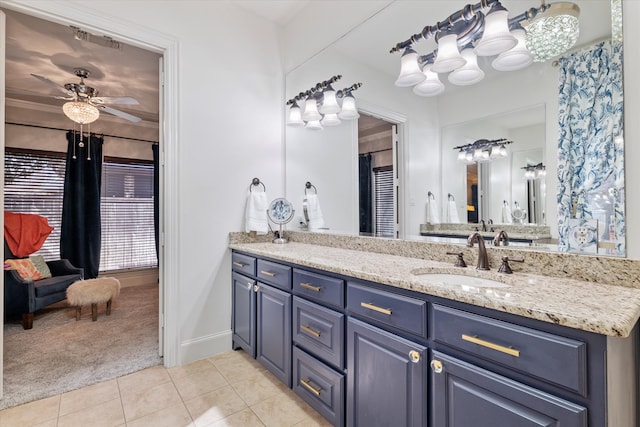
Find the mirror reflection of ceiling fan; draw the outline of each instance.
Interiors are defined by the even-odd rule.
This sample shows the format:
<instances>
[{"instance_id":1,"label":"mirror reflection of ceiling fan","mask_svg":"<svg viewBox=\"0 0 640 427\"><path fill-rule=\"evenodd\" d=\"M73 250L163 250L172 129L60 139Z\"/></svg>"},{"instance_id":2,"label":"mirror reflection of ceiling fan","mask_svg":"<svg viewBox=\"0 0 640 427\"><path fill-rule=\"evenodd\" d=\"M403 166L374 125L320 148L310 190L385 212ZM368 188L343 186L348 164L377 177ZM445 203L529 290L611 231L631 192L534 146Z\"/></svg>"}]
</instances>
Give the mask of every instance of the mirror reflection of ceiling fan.
<instances>
[{"instance_id":1,"label":"mirror reflection of ceiling fan","mask_svg":"<svg viewBox=\"0 0 640 427\"><path fill-rule=\"evenodd\" d=\"M48 78L34 74L30 74L34 77L60 92L64 95L51 95L51 97L68 101L62 109L70 119L80 123L84 120L84 124L89 123L96 120L99 115L98 111L102 111L127 120L133 122L140 122L141 118L117 109L104 104L135 105L140 104L135 98L127 96L120 96L116 97L108 96L98 96L98 90L85 84L84 79L88 78L90 72L82 68L76 68L74 71L76 76L80 78L80 83L67 83L62 87ZM88 114L87 118L81 118L80 114ZM71 116L78 113L78 120Z\"/></svg>"}]
</instances>

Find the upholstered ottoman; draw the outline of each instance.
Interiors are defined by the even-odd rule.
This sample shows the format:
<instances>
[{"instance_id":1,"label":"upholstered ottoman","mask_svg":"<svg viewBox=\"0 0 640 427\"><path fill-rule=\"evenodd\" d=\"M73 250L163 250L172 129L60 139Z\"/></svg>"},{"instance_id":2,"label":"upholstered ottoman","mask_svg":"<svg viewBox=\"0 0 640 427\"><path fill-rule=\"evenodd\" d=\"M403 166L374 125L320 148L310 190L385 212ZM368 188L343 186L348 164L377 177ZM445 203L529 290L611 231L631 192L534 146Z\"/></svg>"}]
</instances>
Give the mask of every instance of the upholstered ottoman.
<instances>
[{"instance_id":1,"label":"upholstered ottoman","mask_svg":"<svg viewBox=\"0 0 640 427\"><path fill-rule=\"evenodd\" d=\"M97 304L103 303L107 303L106 314L111 315L111 308L112 300L119 295L120 289L120 283L116 278L108 277L99 278L76 281L67 288L66 295L68 302L71 306L76 306L76 320L80 320L82 306L87 305L91 305L92 315L92 320L97 321Z\"/></svg>"}]
</instances>

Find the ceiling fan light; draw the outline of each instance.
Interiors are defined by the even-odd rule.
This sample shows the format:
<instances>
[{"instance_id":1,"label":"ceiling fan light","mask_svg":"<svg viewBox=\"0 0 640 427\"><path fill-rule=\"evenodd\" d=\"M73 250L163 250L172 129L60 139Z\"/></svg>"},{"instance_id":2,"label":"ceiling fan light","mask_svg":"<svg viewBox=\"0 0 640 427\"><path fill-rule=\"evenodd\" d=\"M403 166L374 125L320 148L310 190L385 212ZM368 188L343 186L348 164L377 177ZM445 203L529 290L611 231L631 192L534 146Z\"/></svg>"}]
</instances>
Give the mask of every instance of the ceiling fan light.
<instances>
[{"instance_id":1,"label":"ceiling fan light","mask_svg":"<svg viewBox=\"0 0 640 427\"><path fill-rule=\"evenodd\" d=\"M329 84L323 92L323 99L321 107L319 109L320 114L334 114L340 112L340 107L338 104L336 96L336 91Z\"/></svg>"},{"instance_id":2,"label":"ceiling fan light","mask_svg":"<svg viewBox=\"0 0 640 427\"><path fill-rule=\"evenodd\" d=\"M477 58L472 48L465 48L461 53L462 56L466 61L465 65L451 72L448 77L448 80L453 84L462 86L475 84L484 78L484 72L478 67Z\"/></svg>"},{"instance_id":3,"label":"ceiling fan light","mask_svg":"<svg viewBox=\"0 0 640 427\"><path fill-rule=\"evenodd\" d=\"M339 119L348 120L356 119L360 117L356 106L355 99L350 92L345 96L343 98L342 108L338 115Z\"/></svg>"},{"instance_id":4,"label":"ceiling fan light","mask_svg":"<svg viewBox=\"0 0 640 427\"><path fill-rule=\"evenodd\" d=\"M404 87L412 86L426 79L420 68L418 61L418 54L412 49L409 46L404 52L401 58L401 67L400 74L395 82L395 86Z\"/></svg>"},{"instance_id":5,"label":"ceiling fan light","mask_svg":"<svg viewBox=\"0 0 640 427\"><path fill-rule=\"evenodd\" d=\"M99 117L99 110L94 106L86 102L72 101L65 103L62 107L64 113L68 118L77 123L82 124L89 124L95 122Z\"/></svg>"},{"instance_id":6,"label":"ceiling fan light","mask_svg":"<svg viewBox=\"0 0 640 427\"><path fill-rule=\"evenodd\" d=\"M302 115L302 119L307 122L315 121L319 121L322 117L318 110L317 106L317 102L314 96L312 95L306 98L304 111Z\"/></svg>"},{"instance_id":7,"label":"ceiling fan light","mask_svg":"<svg viewBox=\"0 0 640 427\"><path fill-rule=\"evenodd\" d=\"M572 47L577 41L579 34L579 18L580 9L576 4L568 2L559 2L548 5L544 11L535 16L533 20L526 25L526 34L525 38L526 46L533 56L534 62L542 62L552 57L562 54Z\"/></svg>"},{"instance_id":8,"label":"ceiling fan light","mask_svg":"<svg viewBox=\"0 0 640 427\"><path fill-rule=\"evenodd\" d=\"M457 34L449 34L442 37L438 40L438 46L436 59L430 70L437 73L446 73L454 70L464 65L466 61L461 55L457 43Z\"/></svg>"},{"instance_id":9,"label":"ceiling fan light","mask_svg":"<svg viewBox=\"0 0 640 427\"><path fill-rule=\"evenodd\" d=\"M490 11L485 18L485 27L481 38L475 47L475 53L479 56L491 56L499 54L514 47L517 43L516 38L509 33L508 18L508 11L498 2L493 5Z\"/></svg>"},{"instance_id":10,"label":"ceiling fan light","mask_svg":"<svg viewBox=\"0 0 640 427\"><path fill-rule=\"evenodd\" d=\"M533 56L526 47L525 38L525 30L519 26L519 27L511 31L511 33L518 41L517 45L511 49L500 54L493 60L492 65L493 68L499 71L513 71L522 69L530 65L533 61Z\"/></svg>"},{"instance_id":11,"label":"ceiling fan light","mask_svg":"<svg viewBox=\"0 0 640 427\"><path fill-rule=\"evenodd\" d=\"M426 78L421 82L414 86L413 91L416 95L423 96L434 96L438 95L443 92L445 88L444 84L440 80L438 74L432 71L431 70L432 64L426 64L422 71Z\"/></svg>"},{"instance_id":12,"label":"ceiling fan light","mask_svg":"<svg viewBox=\"0 0 640 427\"><path fill-rule=\"evenodd\" d=\"M324 126L335 126L340 125L341 121L336 113L329 113L324 115L324 118L319 122Z\"/></svg>"}]
</instances>

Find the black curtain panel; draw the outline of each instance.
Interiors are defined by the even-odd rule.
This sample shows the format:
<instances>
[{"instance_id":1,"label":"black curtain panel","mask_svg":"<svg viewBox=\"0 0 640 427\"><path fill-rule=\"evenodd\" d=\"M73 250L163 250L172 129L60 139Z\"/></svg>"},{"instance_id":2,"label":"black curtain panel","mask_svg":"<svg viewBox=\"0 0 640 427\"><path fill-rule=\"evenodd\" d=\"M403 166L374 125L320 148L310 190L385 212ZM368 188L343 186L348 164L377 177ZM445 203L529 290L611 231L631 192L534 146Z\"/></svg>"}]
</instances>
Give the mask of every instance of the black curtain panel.
<instances>
[{"instance_id":1,"label":"black curtain panel","mask_svg":"<svg viewBox=\"0 0 640 427\"><path fill-rule=\"evenodd\" d=\"M61 257L70 261L74 266L84 268L85 279L97 277L99 272L101 241L101 221L100 206L101 184L102 154L103 139L92 135L88 137L75 132L67 132L68 146L64 187L60 248Z\"/></svg>"},{"instance_id":2,"label":"black curtain panel","mask_svg":"<svg viewBox=\"0 0 640 427\"><path fill-rule=\"evenodd\" d=\"M159 263L159 148L158 144L152 144L154 171L153 191L154 205L154 227L155 239L156 255Z\"/></svg>"},{"instance_id":3,"label":"black curtain panel","mask_svg":"<svg viewBox=\"0 0 640 427\"><path fill-rule=\"evenodd\" d=\"M373 230L372 217L372 173L371 169L372 165L372 158L371 154L363 154L359 156L359 219L360 233L372 234Z\"/></svg>"}]
</instances>

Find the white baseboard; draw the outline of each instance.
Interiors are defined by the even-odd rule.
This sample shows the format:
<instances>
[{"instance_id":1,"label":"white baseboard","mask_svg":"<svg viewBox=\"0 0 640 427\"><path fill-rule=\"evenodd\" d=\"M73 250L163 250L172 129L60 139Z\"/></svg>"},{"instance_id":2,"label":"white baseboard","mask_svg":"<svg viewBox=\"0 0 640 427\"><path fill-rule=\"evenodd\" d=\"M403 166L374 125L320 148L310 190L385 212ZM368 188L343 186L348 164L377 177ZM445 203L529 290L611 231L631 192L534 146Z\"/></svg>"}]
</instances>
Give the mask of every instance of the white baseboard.
<instances>
[{"instance_id":1,"label":"white baseboard","mask_svg":"<svg viewBox=\"0 0 640 427\"><path fill-rule=\"evenodd\" d=\"M100 273L99 277L115 277L120 281L121 287L142 286L140 285L158 284L159 278L159 268L149 268L147 269L126 270L105 272Z\"/></svg>"},{"instance_id":2,"label":"white baseboard","mask_svg":"<svg viewBox=\"0 0 640 427\"><path fill-rule=\"evenodd\" d=\"M232 330L228 330L223 332L202 337L193 340L182 342L181 345L179 359L179 365L184 365L192 362L210 357L223 352L231 350L232 342Z\"/></svg>"}]
</instances>

